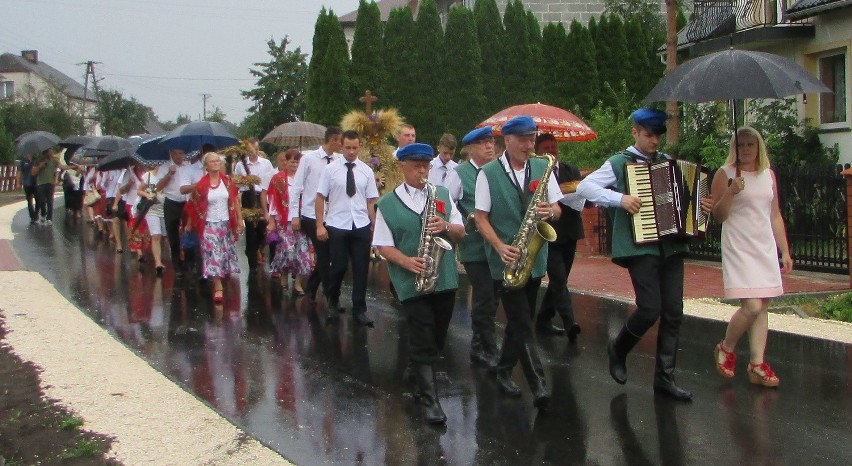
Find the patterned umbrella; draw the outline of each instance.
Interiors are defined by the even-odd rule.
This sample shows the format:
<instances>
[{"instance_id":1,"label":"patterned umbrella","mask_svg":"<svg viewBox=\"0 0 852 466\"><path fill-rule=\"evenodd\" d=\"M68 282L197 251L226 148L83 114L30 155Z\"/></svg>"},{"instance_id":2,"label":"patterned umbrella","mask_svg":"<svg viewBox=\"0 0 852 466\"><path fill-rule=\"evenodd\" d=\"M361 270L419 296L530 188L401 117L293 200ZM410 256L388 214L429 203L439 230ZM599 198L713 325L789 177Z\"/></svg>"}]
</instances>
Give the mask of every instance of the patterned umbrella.
<instances>
[{"instance_id":1,"label":"patterned umbrella","mask_svg":"<svg viewBox=\"0 0 852 466\"><path fill-rule=\"evenodd\" d=\"M306 146L314 146L323 144L325 135L326 127L314 123L301 121L295 121L282 124L276 127L267 134L261 141L279 146L299 147Z\"/></svg>"},{"instance_id":2,"label":"patterned umbrella","mask_svg":"<svg viewBox=\"0 0 852 466\"><path fill-rule=\"evenodd\" d=\"M502 110L481 123L476 127L492 126L496 135L501 135L502 126L509 120L517 116L527 115L533 118L541 133L548 133L554 135L557 141L568 142L577 142L595 139L597 135L589 126L578 117L569 111L556 107L539 103L516 105Z\"/></svg>"}]
</instances>

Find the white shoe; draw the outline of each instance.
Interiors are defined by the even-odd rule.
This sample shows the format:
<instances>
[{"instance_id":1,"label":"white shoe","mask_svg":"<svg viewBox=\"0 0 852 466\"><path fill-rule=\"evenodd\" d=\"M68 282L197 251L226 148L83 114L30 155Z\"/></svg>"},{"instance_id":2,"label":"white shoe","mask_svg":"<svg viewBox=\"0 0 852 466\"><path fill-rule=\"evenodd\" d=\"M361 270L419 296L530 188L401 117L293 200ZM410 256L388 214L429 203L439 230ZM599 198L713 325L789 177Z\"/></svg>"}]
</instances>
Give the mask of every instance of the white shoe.
<instances>
[{"instance_id":1,"label":"white shoe","mask_svg":"<svg viewBox=\"0 0 852 466\"><path fill-rule=\"evenodd\" d=\"M45 220L45 225L51 225L53 224L52 220Z\"/></svg>"}]
</instances>

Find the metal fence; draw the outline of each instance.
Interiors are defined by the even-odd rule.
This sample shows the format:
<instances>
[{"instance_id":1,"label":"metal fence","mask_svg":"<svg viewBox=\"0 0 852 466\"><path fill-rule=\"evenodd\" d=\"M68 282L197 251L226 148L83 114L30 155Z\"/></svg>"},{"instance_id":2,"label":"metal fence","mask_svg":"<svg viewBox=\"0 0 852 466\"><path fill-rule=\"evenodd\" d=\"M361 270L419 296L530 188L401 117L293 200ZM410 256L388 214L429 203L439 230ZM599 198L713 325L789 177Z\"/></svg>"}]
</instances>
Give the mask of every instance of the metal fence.
<instances>
[{"instance_id":1,"label":"metal fence","mask_svg":"<svg viewBox=\"0 0 852 466\"><path fill-rule=\"evenodd\" d=\"M822 173L776 173L781 210L786 224L789 245L796 269L845 274L849 274L849 264L847 236L847 207L846 184L844 177L835 172ZM711 220L705 239L694 241L690 249L690 257L699 259L721 261L721 224ZM605 209L601 209L598 228L601 253L610 254L610 221Z\"/></svg>"}]
</instances>

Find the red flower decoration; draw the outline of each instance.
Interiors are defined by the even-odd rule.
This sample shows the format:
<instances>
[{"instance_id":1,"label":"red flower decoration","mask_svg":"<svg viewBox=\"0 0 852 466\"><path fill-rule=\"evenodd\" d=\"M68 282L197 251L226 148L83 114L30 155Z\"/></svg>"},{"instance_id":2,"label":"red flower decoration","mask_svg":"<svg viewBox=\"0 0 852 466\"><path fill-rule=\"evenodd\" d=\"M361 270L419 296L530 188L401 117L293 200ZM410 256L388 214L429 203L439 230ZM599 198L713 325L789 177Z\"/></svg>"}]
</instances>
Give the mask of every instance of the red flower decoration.
<instances>
[{"instance_id":1,"label":"red flower decoration","mask_svg":"<svg viewBox=\"0 0 852 466\"><path fill-rule=\"evenodd\" d=\"M536 180L532 180L532 181L529 185L529 191L532 193L534 193L537 189L539 185L540 182L537 178Z\"/></svg>"},{"instance_id":2,"label":"red flower decoration","mask_svg":"<svg viewBox=\"0 0 852 466\"><path fill-rule=\"evenodd\" d=\"M440 200L436 200L435 202L436 206L436 211L441 214L444 215L446 214L446 209L445 204L444 202Z\"/></svg>"}]
</instances>

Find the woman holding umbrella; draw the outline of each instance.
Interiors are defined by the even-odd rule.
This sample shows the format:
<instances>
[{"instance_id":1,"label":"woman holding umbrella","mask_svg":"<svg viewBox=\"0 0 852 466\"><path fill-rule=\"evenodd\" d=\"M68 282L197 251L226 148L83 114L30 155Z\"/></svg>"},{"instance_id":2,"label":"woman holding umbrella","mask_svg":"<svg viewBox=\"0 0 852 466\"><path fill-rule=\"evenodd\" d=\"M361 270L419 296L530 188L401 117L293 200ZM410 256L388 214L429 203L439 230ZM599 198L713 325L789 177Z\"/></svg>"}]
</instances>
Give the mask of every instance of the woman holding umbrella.
<instances>
[{"instance_id":1,"label":"woman holding umbrella","mask_svg":"<svg viewBox=\"0 0 852 466\"><path fill-rule=\"evenodd\" d=\"M142 182L138 186L137 193L139 197L137 201L136 206L138 211L136 219L137 226L133 230L133 234L139 232L139 228L138 224L144 222L147 226L151 239L151 249L157 276L161 277L164 270L164 266L162 260L162 241L166 231L165 226L163 203L165 197L163 193L157 191L156 187L160 180L158 173L158 166L154 165L142 177ZM154 201L154 203L148 206L147 211L143 208L140 208L140 203L143 198ZM140 263L142 256L139 254Z\"/></svg>"},{"instance_id":2,"label":"woman holding umbrella","mask_svg":"<svg viewBox=\"0 0 852 466\"><path fill-rule=\"evenodd\" d=\"M755 128L743 127L731 138L729 154L726 162L716 174L712 186L714 205L713 216L722 223L722 245L723 279L726 298L739 298L741 305L731 318L724 339L715 347L715 360L718 372L727 379L734 376L736 361L735 346L745 331L749 333L750 358L748 376L751 383L768 387L779 386L779 379L764 359L768 330L768 306L771 298L783 294L781 272L791 272L793 265L786 237L784 222L779 207L776 178L769 165L765 142ZM777 251L780 250L783 269L779 269Z\"/></svg>"},{"instance_id":3,"label":"woman holding umbrella","mask_svg":"<svg viewBox=\"0 0 852 466\"><path fill-rule=\"evenodd\" d=\"M243 224L237 187L225 174L225 166L223 158L217 152L208 152L201 161L206 173L196 185L186 206L190 223L187 227L198 233L201 241L202 261L202 273L205 278L213 279L213 299L215 304L221 304L224 300L222 279L240 272L236 250L236 243Z\"/></svg>"}]
</instances>

